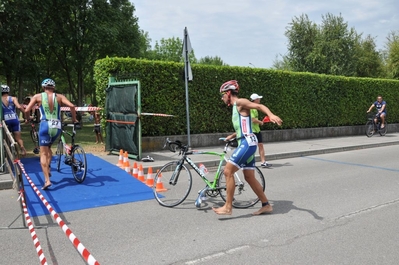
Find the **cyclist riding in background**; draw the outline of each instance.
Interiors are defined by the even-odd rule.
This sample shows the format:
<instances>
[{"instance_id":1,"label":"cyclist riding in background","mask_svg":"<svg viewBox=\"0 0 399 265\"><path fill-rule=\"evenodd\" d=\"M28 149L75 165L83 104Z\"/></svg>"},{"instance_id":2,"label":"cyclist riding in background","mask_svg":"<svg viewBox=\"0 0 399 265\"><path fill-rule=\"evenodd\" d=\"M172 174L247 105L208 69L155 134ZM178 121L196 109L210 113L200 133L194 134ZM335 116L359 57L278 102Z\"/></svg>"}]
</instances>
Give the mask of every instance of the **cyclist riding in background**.
<instances>
[{"instance_id":1,"label":"cyclist riding in background","mask_svg":"<svg viewBox=\"0 0 399 265\"><path fill-rule=\"evenodd\" d=\"M13 135L15 140L19 145L21 149L21 153L24 157L26 154L26 150L23 141L21 137L21 128L18 116L16 110L18 107L24 114L24 107L20 105L16 97L9 96L10 88L6 85L1 85L2 93L2 102L3 114L3 118L9 130ZM26 118L26 113L25 116Z\"/></svg>"},{"instance_id":2,"label":"cyclist riding in background","mask_svg":"<svg viewBox=\"0 0 399 265\"><path fill-rule=\"evenodd\" d=\"M73 122L77 124L76 116L76 112L73 104L63 95L55 93L55 82L51 79L46 79L41 83L44 92L34 95L24 112L29 113L36 104L39 106L40 114L39 142L40 150L40 162L45 180L45 185L41 188L44 190L51 186L50 177L50 171L49 166L51 161L52 155L51 145L61 133L61 106L66 106L70 107Z\"/></svg>"},{"instance_id":3,"label":"cyclist riding in background","mask_svg":"<svg viewBox=\"0 0 399 265\"><path fill-rule=\"evenodd\" d=\"M379 95L377 98L377 102L376 100L370 107L367 112L368 113L375 107L377 110L378 111L376 115L375 122L376 123L378 122L377 119L379 116L381 119L381 129L385 127L384 123L387 115L386 108L386 103L383 99L382 96Z\"/></svg>"}]
</instances>

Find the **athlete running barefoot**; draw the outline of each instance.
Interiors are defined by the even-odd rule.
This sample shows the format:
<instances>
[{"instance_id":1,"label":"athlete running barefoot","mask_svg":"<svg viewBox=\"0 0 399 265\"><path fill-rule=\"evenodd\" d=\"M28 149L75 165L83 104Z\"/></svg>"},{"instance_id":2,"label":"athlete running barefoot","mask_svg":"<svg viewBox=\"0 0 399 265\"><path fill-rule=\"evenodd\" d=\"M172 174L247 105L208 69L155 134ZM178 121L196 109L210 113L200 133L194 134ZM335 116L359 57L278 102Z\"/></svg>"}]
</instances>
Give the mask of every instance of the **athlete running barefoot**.
<instances>
[{"instance_id":1,"label":"athlete running barefoot","mask_svg":"<svg viewBox=\"0 0 399 265\"><path fill-rule=\"evenodd\" d=\"M51 79L45 79L42 83L42 87L44 91L33 96L29 104L25 110L27 114L36 104L39 106L40 116L39 138L40 154L40 162L45 179L45 183L41 189L45 190L52 186L50 179L51 174L50 171L50 166L52 155L51 146L60 134L61 132L61 107L66 106L70 107L73 122L77 124L75 107L64 95L55 93L55 82Z\"/></svg>"},{"instance_id":2,"label":"athlete running barefoot","mask_svg":"<svg viewBox=\"0 0 399 265\"><path fill-rule=\"evenodd\" d=\"M235 138L238 140L238 147L234 152L227 163L224 170L224 174L226 178L226 201L223 207L216 208L212 208L215 213L221 215L231 215L233 198L235 188L234 173L242 167L245 179L249 184L262 203L262 207L252 215L258 215L266 213L271 213L273 209L264 193L261 184L255 179L255 154L258 144L257 139L252 131L250 110L255 109L264 113L269 116L271 122L281 125L282 121L279 117L275 115L264 105L249 101L248 99L238 97L239 86L236 80L230 80L220 86L220 92L222 95L222 99L225 104L233 106L232 113L232 120L235 131L236 132L226 137L226 141Z\"/></svg>"}]
</instances>

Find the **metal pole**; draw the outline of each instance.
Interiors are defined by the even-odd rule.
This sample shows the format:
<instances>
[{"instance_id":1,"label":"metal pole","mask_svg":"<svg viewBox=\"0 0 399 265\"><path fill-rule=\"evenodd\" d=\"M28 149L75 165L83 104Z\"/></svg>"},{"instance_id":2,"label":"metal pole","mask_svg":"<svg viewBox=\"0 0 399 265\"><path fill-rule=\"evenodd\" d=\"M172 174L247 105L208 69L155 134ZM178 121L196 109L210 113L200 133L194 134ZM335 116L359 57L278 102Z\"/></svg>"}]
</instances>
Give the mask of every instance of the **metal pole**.
<instances>
[{"instance_id":1,"label":"metal pole","mask_svg":"<svg viewBox=\"0 0 399 265\"><path fill-rule=\"evenodd\" d=\"M191 147L190 132L190 127L189 108L189 102L188 83L189 76L188 72L189 62L189 57L187 41L188 32L187 31L187 26L184 31L184 49L185 57L185 86L186 100L186 104L187 124L187 130L188 146Z\"/></svg>"}]
</instances>

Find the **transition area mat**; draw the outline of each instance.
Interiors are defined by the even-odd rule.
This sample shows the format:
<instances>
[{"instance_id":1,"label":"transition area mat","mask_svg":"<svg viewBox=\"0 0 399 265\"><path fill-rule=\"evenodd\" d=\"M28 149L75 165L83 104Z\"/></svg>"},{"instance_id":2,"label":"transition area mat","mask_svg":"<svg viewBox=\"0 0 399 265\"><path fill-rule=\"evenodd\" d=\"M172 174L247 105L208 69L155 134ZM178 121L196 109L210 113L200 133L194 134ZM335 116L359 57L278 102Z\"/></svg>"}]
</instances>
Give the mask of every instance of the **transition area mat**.
<instances>
[{"instance_id":1,"label":"transition area mat","mask_svg":"<svg viewBox=\"0 0 399 265\"><path fill-rule=\"evenodd\" d=\"M21 159L26 172L37 187L56 212L58 213L112 205L154 199L152 189L140 181L136 179L120 168L98 157L91 154L87 154L87 159L88 169L86 179L80 184L76 182L72 174L71 167L61 163L60 173L56 169L56 161L54 155L51 165L51 178L52 186L45 190L41 189L44 184L44 178L40 164L39 157ZM28 182L25 176L23 176L27 204L29 212L32 217L50 214Z\"/></svg>"}]
</instances>

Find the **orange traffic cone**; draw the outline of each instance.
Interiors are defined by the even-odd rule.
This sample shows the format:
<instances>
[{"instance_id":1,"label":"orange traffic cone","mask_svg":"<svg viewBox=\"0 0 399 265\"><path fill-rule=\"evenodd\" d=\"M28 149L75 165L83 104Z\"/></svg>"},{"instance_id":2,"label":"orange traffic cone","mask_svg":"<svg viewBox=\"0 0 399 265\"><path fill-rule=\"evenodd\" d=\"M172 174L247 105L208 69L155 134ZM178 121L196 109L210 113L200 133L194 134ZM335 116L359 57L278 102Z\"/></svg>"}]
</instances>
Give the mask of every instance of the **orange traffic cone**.
<instances>
[{"instance_id":1,"label":"orange traffic cone","mask_svg":"<svg viewBox=\"0 0 399 265\"><path fill-rule=\"evenodd\" d=\"M127 172L130 176L130 165L129 161L126 161L125 165L124 166L125 172Z\"/></svg>"},{"instance_id":2,"label":"orange traffic cone","mask_svg":"<svg viewBox=\"0 0 399 265\"><path fill-rule=\"evenodd\" d=\"M120 166L123 170L125 167L125 165L128 160L128 153L126 150L123 155L123 162L122 166Z\"/></svg>"},{"instance_id":3,"label":"orange traffic cone","mask_svg":"<svg viewBox=\"0 0 399 265\"><path fill-rule=\"evenodd\" d=\"M136 161L135 163L134 161L132 173L133 177L138 178L138 169Z\"/></svg>"},{"instance_id":4,"label":"orange traffic cone","mask_svg":"<svg viewBox=\"0 0 399 265\"><path fill-rule=\"evenodd\" d=\"M156 192L163 192L168 190L164 188L163 184L161 179L162 175L159 171L160 170L157 170L158 178L157 177L156 188Z\"/></svg>"},{"instance_id":5,"label":"orange traffic cone","mask_svg":"<svg viewBox=\"0 0 399 265\"><path fill-rule=\"evenodd\" d=\"M154 180L152 174L153 174L152 167L149 167L148 170L147 174L146 185L150 187L153 187L154 183Z\"/></svg>"},{"instance_id":6,"label":"orange traffic cone","mask_svg":"<svg viewBox=\"0 0 399 265\"><path fill-rule=\"evenodd\" d=\"M138 180L142 181L140 182L145 182L145 180L143 168L141 164L139 164L138 175Z\"/></svg>"},{"instance_id":7,"label":"orange traffic cone","mask_svg":"<svg viewBox=\"0 0 399 265\"><path fill-rule=\"evenodd\" d=\"M120 149L119 158L118 163L116 164L118 167L122 167L123 165L123 149Z\"/></svg>"}]
</instances>

